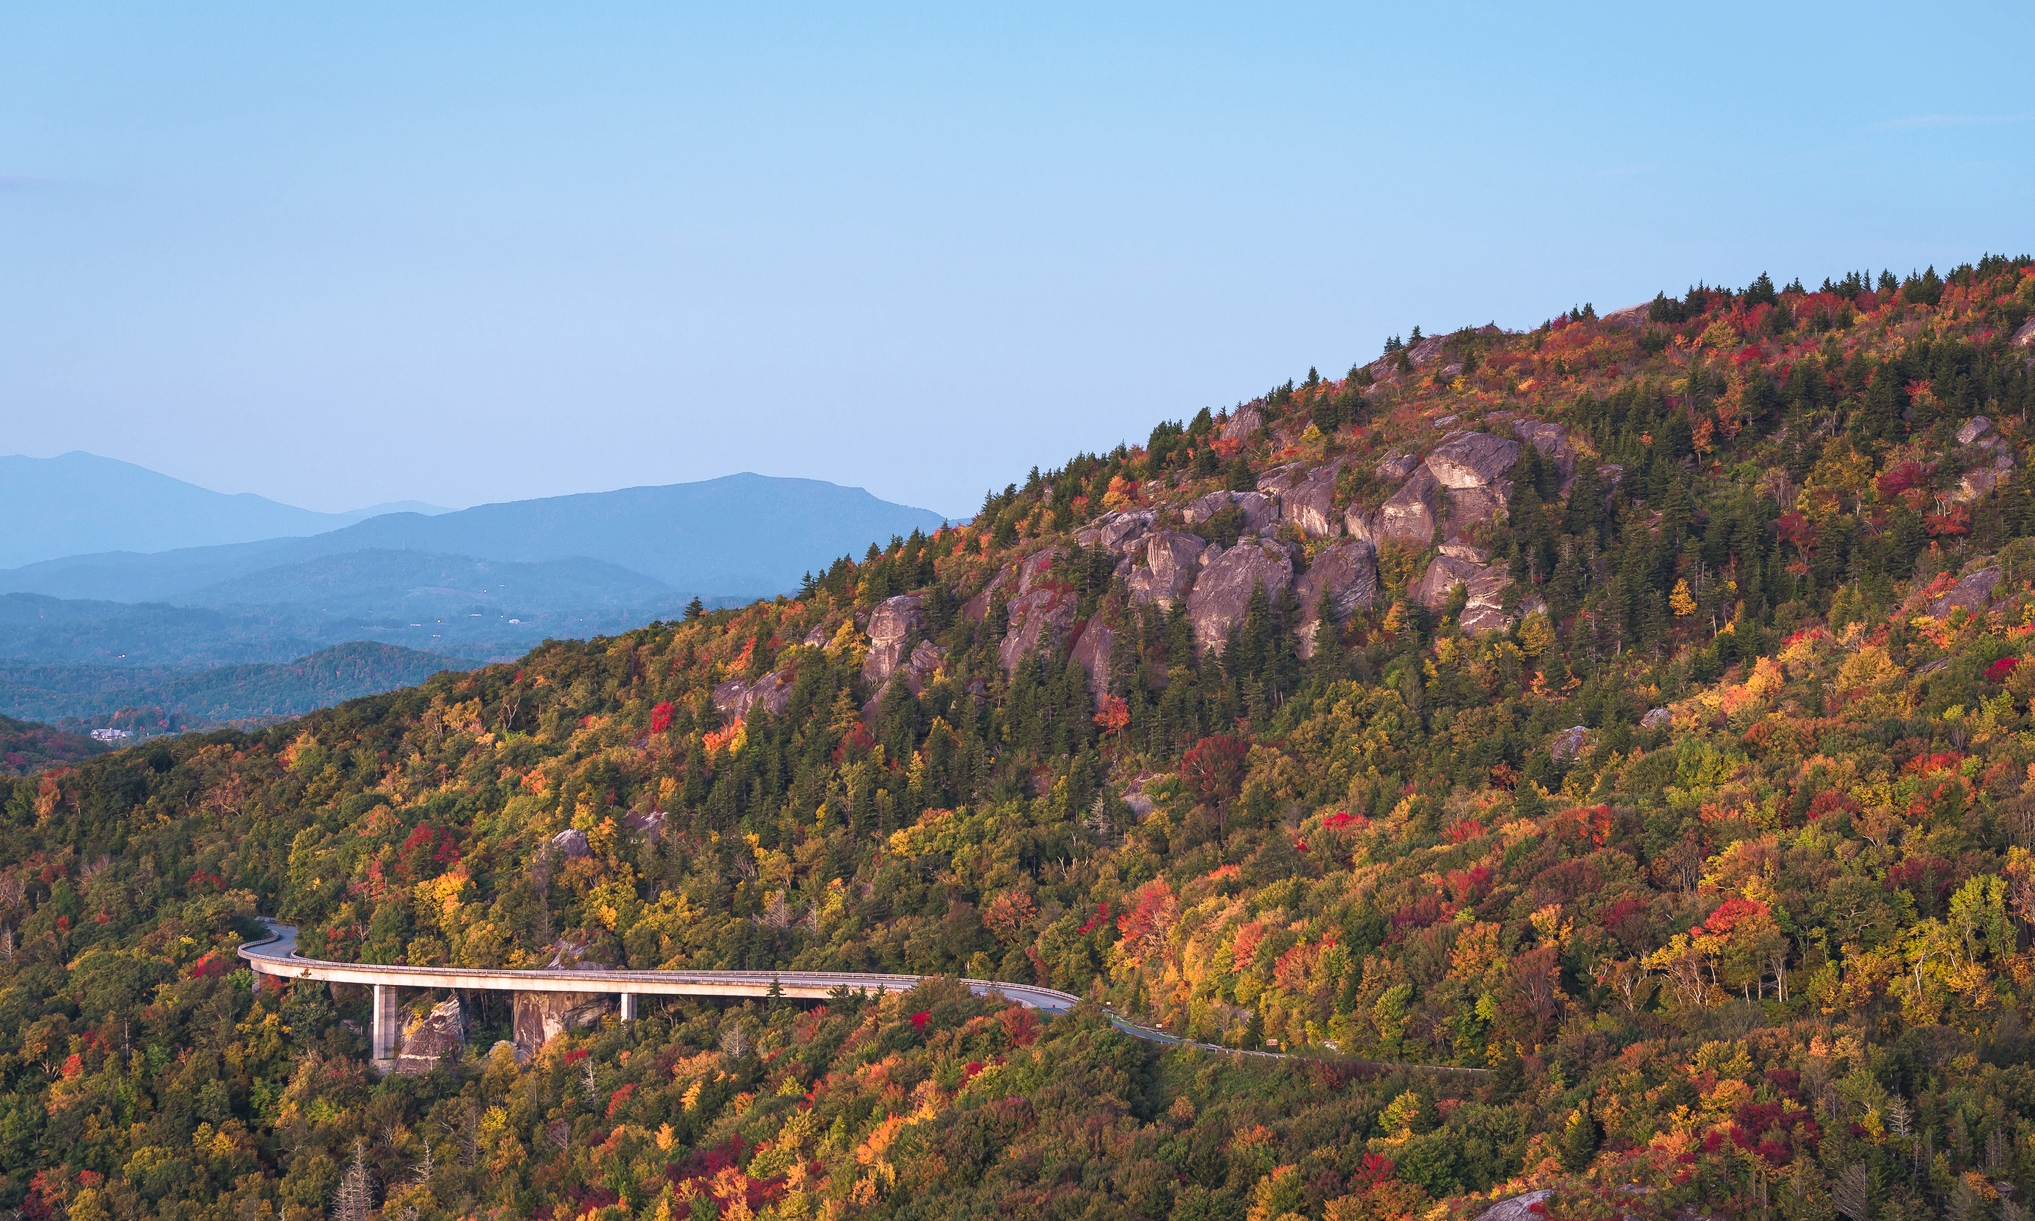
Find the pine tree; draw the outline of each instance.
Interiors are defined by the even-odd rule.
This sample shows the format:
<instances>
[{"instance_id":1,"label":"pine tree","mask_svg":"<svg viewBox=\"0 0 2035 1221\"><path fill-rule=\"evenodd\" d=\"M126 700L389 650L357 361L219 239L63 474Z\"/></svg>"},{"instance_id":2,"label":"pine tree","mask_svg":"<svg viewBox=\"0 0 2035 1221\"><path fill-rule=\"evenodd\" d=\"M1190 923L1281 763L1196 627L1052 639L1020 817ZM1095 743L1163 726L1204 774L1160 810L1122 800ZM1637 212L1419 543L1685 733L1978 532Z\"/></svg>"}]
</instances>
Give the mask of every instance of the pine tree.
<instances>
[{"instance_id":1,"label":"pine tree","mask_svg":"<svg viewBox=\"0 0 2035 1221\"><path fill-rule=\"evenodd\" d=\"M687 621L693 621L702 618L706 612L702 599L696 595L687 604L684 614Z\"/></svg>"},{"instance_id":2,"label":"pine tree","mask_svg":"<svg viewBox=\"0 0 2035 1221\"><path fill-rule=\"evenodd\" d=\"M1571 1115L1564 1129L1560 1157L1564 1169L1577 1174L1587 1168L1594 1160L1598 1144L1597 1125L1585 1104Z\"/></svg>"}]
</instances>

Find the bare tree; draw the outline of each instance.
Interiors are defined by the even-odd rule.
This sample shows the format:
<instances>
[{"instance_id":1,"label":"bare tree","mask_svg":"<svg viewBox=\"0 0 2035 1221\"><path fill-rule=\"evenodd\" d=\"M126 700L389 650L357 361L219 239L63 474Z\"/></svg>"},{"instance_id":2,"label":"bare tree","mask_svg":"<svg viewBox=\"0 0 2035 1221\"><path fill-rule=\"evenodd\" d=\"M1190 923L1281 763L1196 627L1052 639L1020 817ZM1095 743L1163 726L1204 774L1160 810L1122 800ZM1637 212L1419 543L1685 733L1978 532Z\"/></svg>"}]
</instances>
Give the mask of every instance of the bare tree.
<instances>
[{"instance_id":1,"label":"bare tree","mask_svg":"<svg viewBox=\"0 0 2035 1221\"><path fill-rule=\"evenodd\" d=\"M1868 1167L1862 1163L1848 1167L1838 1175L1833 1185L1832 1198L1836 1210L1851 1221L1870 1221L1871 1185Z\"/></svg>"},{"instance_id":2,"label":"bare tree","mask_svg":"<svg viewBox=\"0 0 2035 1221\"><path fill-rule=\"evenodd\" d=\"M373 1208L373 1182L365 1163L366 1143L363 1138L355 1137L353 1156L342 1176L332 1207L333 1221L367 1221Z\"/></svg>"}]
</instances>

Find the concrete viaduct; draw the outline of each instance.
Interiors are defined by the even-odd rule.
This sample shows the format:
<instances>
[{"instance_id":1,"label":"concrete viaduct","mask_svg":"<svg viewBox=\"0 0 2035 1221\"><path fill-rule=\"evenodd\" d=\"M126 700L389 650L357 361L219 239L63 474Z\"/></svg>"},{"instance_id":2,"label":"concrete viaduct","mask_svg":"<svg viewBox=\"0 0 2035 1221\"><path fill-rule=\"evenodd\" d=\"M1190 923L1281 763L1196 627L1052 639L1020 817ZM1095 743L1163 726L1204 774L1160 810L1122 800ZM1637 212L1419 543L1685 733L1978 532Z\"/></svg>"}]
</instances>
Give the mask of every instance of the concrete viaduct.
<instances>
[{"instance_id":1,"label":"concrete viaduct","mask_svg":"<svg viewBox=\"0 0 2035 1221\"><path fill-rule=\"evenodd\" d=\"M359 964L310 959L296 953L297 928L263 917L270 936L240 945L238 953L256 973L287 980L305 979L373 987L372 1054L379 1067L394 1064L401 1027L398 988L490 990L520 993L608 994L615 997L621 1021L636 1018L638 998L645 995L764 999L773 993L790 999L823 1000L841 990L875 992L906 992L928 978L918 975L803 971L671 971L594 968L524 970ZM996 995L1049 1014L1066 1014L1081 998L1046 987L976 979L962 980L978 996ZM1242 1050L1179 1038L1105 1010L1110 1023L1126 1034L1155 1043L1275 1059L1284 1053ZM1348 1061L1382 1070L1397 1069L1454 1074L1484 1074L1486 1069Z\"/></svg>"}]
</instances>

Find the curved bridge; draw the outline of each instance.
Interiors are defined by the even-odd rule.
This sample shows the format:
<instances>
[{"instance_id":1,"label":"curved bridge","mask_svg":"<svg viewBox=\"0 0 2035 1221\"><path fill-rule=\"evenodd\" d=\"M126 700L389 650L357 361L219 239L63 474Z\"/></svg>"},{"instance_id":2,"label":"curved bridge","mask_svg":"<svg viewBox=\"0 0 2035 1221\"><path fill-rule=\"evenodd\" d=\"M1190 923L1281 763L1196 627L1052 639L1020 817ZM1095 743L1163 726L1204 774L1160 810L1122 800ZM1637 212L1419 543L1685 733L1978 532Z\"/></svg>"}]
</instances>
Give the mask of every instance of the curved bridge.
<instances>
[{"instance_id":1,"label":"curved bridge","mask_svg":"<svg viewBox=\"0 0 2035 1221\"><path fill-rule=\"evenodd\" d=\"M825 1000L841 991L906 992L930 977L902 974L799 971L673 971L594 968L524 970L360 964L308 959L296 953L297 928L263 917L270 936L240 945L238 952L254 972L282 979L305 979L372 986L374 991L372 1045L374 1059L382 1066L394 1065L401 1026L396 990L402 987L615 996L621 1021L634 1020L639 996L650 995L763 999L775 995L790 999ZM1081 1002L1078 996L1045 987L978 979L962 980L978 996L994 995L1049 1014L1065 1014ZM1126 1034L1155 1043L1276 1059L1284 1053L1244 1050L1185 1039L1130 1021L1106 1009L1108 1020ZM1489 1070L1462 1067L1374 1064L1376 1068L1478 1074Z\"/></svg>"}]
</instances>

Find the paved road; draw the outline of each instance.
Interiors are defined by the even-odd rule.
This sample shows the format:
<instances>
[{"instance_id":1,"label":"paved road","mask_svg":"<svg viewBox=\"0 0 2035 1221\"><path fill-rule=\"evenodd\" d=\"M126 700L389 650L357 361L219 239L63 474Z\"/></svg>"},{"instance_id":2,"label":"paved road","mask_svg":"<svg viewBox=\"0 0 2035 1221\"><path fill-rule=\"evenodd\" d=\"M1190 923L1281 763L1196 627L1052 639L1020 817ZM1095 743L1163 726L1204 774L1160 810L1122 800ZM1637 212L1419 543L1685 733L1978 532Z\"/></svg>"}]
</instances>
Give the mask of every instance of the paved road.
<instances>
[{"instance_id":1,"label":"paved road","mask_svg":"<svg viewBox=\"0 0 2035 1221\"><path fill-rule=\"evenodd\" d=\"M624 1015L633 1014L634 998L643 995L679 995L746 998L767 998L775 987L779 996L797 999L825 999L843 989L873 993L908 991L930 977L900 974L794 971L644 971L596 968L522 970L353 964L305 958L296 952L297 928L263 917L271 936L239 946L239 953L255 971L275 977L372 985L377 988L377 1017L394 1015L393 988L405 987L618 994L624 998ZM995 995L1047 1013L1064 1014L1080 1002L1080 997L1050 988L989 980L963 979L977 996ZM1177 1037L1106 1011L1109 1022L1127 1035L1162 1044L1276 1059L1285 1058L1282 1053L1236 1049ZM1435 1066L1377 1064L1378 1068L1402 1068L1455 1073L1481 1073L1488 1070ZM376 1056L384 1055L382 1038L376 1037Z\"/></svg>"}]
</instances>

